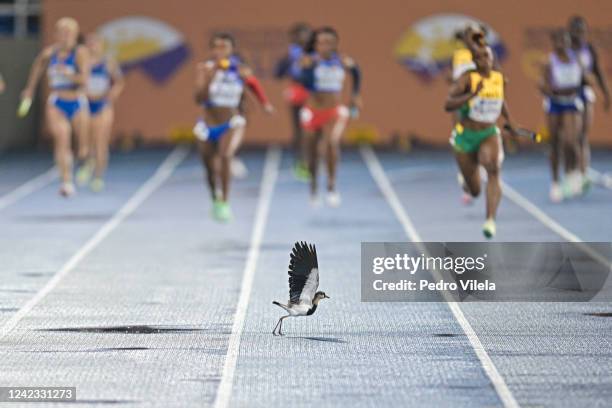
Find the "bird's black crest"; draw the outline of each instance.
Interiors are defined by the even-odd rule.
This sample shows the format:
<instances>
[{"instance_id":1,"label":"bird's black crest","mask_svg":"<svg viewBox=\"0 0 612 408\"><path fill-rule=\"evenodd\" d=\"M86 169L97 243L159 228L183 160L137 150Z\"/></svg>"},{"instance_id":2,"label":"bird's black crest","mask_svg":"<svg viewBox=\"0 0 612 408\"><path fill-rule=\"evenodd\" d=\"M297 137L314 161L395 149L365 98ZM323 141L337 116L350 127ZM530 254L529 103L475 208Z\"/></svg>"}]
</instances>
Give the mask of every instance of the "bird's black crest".
<instances>
[{"instance_id":1,"label":"bird's black crest","mask_svg":"<svg viewBox=\"0 0 612 408\"><path fill-rule=\"evenodd\" d=\"M314 269L318 269L318 263L316 249L313 244L308 244L305 242L296 242L290 255L289 272L290 300L293 304L298 302L303 288L310 275ZM318 283L318 275L317 277L317 285Z\"/></svg>"}]
</instances>

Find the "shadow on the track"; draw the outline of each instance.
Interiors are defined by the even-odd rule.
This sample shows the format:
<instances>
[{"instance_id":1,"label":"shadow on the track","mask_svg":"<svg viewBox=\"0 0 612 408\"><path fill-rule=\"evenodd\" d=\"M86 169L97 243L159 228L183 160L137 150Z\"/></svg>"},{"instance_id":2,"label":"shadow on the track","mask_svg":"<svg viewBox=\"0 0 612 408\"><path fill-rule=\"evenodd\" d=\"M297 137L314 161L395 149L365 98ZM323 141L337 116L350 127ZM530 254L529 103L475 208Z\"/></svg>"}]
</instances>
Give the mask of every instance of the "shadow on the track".
<instances>
[{"instance_id":1,"label":"shadow on the track","mask_svg":"<svg viewBox=\"0 0 612 408\"><path fill-rule=\"evenodd\" d=\"M106 220L112 217L113 213L98 213L94 214L73 214L51 215L47 215L43 214L39 215L33 215L14 217L14 220L21 222L46 223L82 222L98 222Z\"/></svg>"},{"instance_id":2,"label":"shadow on the track","mask_svg":"<svg viewBox=\"0 0 612 408\"><path fill-rule=\"evenodd\" d=\"M112 333L135 334L151 334L166 333L189 332L193 332L206 331L207 329L194 327L174 326L160 326L138 325L134 325L132 326L83 327L66 327L62 328L40 329L37 331L56 332L68 332L91 333Z\"/></svg>"},{"instance_id":3,"label":"shadow on the track","mask_svg":"<svg viewBox=\"0 0 612 408\"><path fill-rule=\"evenodd\" d=\"M319 337L299 336L287 336L287 338L304 339L314 341L326 342L335 343L348 343L348 341L342 339L330 337Z\"/></svg>"}]
</instances>

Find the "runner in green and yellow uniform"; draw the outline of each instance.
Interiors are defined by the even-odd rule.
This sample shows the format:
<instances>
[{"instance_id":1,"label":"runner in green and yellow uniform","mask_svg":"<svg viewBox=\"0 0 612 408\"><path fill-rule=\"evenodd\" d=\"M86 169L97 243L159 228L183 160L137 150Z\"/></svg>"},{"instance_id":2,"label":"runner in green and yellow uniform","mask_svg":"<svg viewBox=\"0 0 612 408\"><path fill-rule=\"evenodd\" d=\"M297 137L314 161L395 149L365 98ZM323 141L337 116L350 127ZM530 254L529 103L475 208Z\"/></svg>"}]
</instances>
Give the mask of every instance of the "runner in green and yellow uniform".
<instances>
[{"instance_id":1,"label":"runner in green and yellow uniform","mask_svg":"<svg viewBox=\"0 0 612 408\"><path fill-rule=\"evenodd\" d=\"M464 181L463 189L474 198L480 194L481 186L479 166L484 166L488 176L486 192L486 220L483 226L484 237L491 238L496 234L495 216L501 196L500 175L504 154L499 128L495 125L500 115L504 117L510 129L515 129L512 125L504 97L505 82L502 73L493 69L493 53L489 47L485 47L472 53L476 69L464 73L452 83L445 106L446 111L460 111L460 119L453 130L451 140L458 165Z\"/></svg>"}]
</instances>

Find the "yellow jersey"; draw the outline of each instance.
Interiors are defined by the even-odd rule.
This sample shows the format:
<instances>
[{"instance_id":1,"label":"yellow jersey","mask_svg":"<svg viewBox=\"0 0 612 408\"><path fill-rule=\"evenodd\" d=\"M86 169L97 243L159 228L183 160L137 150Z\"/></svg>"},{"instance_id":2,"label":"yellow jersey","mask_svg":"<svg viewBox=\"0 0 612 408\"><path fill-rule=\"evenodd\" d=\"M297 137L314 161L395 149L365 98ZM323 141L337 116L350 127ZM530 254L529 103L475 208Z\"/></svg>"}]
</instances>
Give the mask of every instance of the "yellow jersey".
<instances>
[{"instance_id":1,"label":"yellow jersey","mask_svg":"<svg viewBox=\"0 0 612 408\"><path fill-rule=\"evenodd\" d=\"M475 71L469 74L470 78L471 90L473 93L482 80L483 86L476 96L469 100L468 104L469 108L467 116L474 121L485 123L495 123L499 117L502 111L504 100L504 81L503 74L498 71L491 71L489 77L485 78L479 73Z\"/></svg>"}]
</instances>

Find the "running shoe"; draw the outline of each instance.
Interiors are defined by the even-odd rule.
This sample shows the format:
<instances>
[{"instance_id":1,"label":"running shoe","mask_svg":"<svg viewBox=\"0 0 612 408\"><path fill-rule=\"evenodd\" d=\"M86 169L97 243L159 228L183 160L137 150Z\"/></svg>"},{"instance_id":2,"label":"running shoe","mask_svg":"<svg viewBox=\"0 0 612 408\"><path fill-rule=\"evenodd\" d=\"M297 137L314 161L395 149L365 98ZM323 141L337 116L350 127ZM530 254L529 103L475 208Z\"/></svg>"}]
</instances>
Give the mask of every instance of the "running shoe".
<instances>
[{"instance_id":1,"label":"running shoe","mask_svg":"<svg viewBox=\"0 0 612 408\"><path fill-rule=\"evenodd\" d=\"M554 203L559 203L563 201L564 197L564 193L558 183L552 183L550 189L549 196L550 200Z\"/></svg>"},{"instance_id":2,"label":"running shoe","mask_svg":"<svg viewBox=\"0 0 612 408\"><path fill-rule=\"evenodd\" d=\"M294 165L293 169L293 173L296 180L303 182L309 182L311 178L310 172L307 167L303 162L299 162Z\"/></svg>"},{"instance_id":3,"label":"running shoe","mask_svg":"<svg viewBox=\"0 0 612 408\"><path fill-rule=\"evenodd\" d=\"M566 175L564 180L561 185L561 189L562 193L564 199L569 199L578 196L582 193L582 178L579 172L571 172Z\"/></svg>"},{"instance_id":4,"label":"running shoe","mask_svg":"<svg viewBox=\"0 0 612 408\"><path fill-rule=\"evenodd\" d=\"M98 193L104 190L105 186L105 183L103 179L99 177L95 177L90 184L90 188L94 193Z\"/></svg>"},{"instance_id":5,"label":"running shoe","mask_svg":"<svg viewBox=\"0 0 612 408\"><path fill-rule=\"evenodd\" d=\"M321 200L318 195L312 195L310 198L310 204L312 208L319 208L321 205Z\"/></svg>"},{"instance_id":6,"label":"running shoe","mask_svg":"<svg viewBox=\"0 0 612 408\"><path fill-rule=\"evenodd\" d=\"M92 177L94 165L91 160L87 160L77 169L76 176L76 181L78 186L81 187L86 186L90 181Z\"/></svg>"},{"instance_id":7,"label":"running shoe","mask_svg":"<svg viewBox=\"0 0 612 408\"><path fill-rule=\"evenodd\" d=\"M215 217L218 221L223 222L229 222L232 220L233 216L229 203L219 200L215 204Z\"/></svg>"},{"instance_id":8,"label":"running shoe","mask_svg":"<svg viewBox=\"0 0 612 408\"><path fill-rule=\"evenodd\" d=\"M496 233L496 224L494 219L492 218L488 218L483 225L482 229L484 236L488 239L490 239L494 237Z\"/></svg>"},{"instance_id":9,"label":"running shoe","mask_svg":"<svg viewBox=\"0 0 612 408\"><path fill-rule=\"evenodd\" d=\"M582 177L582 194L587 194L590 190L592 186L592 181L589 175L587 174L583 174Z\"/></svg>"},{"instance_id":10,"label":"running shoe","mask_svg":"<svg viewBox=\"0 0 612 408\"><path fill-rule=\"evenodd\" d=\"M341 203L341 197L339 193L335 191L330 191L327 193L326 200L329 207L335 208L339 207Z\"/></svg>"},{"instance_id":11,"label":"running shoe","mask_svg":"<svg viewBox=\"0 0 612 408\"><path fill-rule=\"evenodd\" d=\"M216 220L218 219L219 208L221 201L214 198L213 203L211 210L211 217Z\"/></svg>"},{"instance_id":12,"label":"running shoe","mask_svg":"<svg viewBox=\"0 0 612 408\"><path fill-rule=\"evenodd\" d=\"M62 196L67 198L75 194L76 190L74 184L71 182L63 182L60 188L59 193Z\"/></svg>"}]
</instances>

